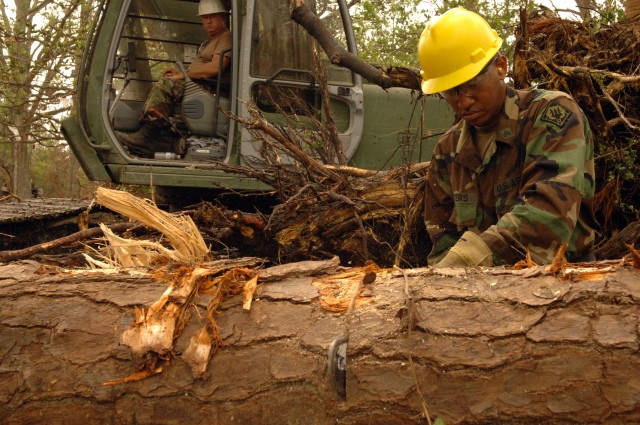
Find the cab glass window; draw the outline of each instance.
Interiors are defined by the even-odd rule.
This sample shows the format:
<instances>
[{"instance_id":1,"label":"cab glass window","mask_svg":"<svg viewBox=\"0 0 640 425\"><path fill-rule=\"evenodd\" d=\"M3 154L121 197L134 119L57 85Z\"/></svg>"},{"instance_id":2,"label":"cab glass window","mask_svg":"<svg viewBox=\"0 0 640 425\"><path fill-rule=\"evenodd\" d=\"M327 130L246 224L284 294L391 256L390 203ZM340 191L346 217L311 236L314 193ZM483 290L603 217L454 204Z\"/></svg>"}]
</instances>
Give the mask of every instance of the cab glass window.
<instances>
[{"instance_id":1,"label":"cab glass window","mask_svg":"<svg viewBox=\"0 0 640 425\"><path fill-rule=\"evenodd\" d=\"M133 0L128 11L118 46L118 50L114 65L113 82L114 89L119 90L126 82L127 86L123 93L123 100L130 99L144 100L151 84L162 76L162 70L175 65L176 61L182 62L186 68L195 57L200 44L208 38L197 15L198 3L187 1Z\"/></svg>"},{"instance_id":2,"label":"cab glass window","mask_svg":"<svg viewBox=\"0 0 640 425\"><path fill-rule=\"evenodd\" d=\"M253 77L275 78L287 80L308 82L314 69L313 50L317 51L327 70L329 83L341 85L353 85L351 72L343 68L331 64L319 44L300 26L289 17L292 5L290 0L260 0L255 2L252 39L251 73ZM325 0L316 2L308 1L307 3L318 15L329 28L334 36L339 40L345 40L344 31L336 3ZM293 70L302 70L307 72L297 72Z\"/></svg>"}]
</instances>

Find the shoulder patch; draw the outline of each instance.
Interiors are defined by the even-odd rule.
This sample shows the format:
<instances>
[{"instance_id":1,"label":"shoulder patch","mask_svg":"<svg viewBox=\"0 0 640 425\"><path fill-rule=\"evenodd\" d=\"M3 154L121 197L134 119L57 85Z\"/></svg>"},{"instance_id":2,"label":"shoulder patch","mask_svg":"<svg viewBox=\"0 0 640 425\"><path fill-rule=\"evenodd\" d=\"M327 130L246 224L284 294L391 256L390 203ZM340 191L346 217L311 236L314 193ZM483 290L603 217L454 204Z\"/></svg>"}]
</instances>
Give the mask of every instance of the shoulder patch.
<instances>
[{"instance_id":1,"label":"shoulder patch","mask_svg":"<svg viewBox=\"0 0 640 425\"><path fill-rule=\"evenodd\" d=\"M546 107L542 114L541 120L548 122L555 125L562 128L571 114L571 111L566 107L556 102L551 102Z\"/></svg>"}]
</instances>

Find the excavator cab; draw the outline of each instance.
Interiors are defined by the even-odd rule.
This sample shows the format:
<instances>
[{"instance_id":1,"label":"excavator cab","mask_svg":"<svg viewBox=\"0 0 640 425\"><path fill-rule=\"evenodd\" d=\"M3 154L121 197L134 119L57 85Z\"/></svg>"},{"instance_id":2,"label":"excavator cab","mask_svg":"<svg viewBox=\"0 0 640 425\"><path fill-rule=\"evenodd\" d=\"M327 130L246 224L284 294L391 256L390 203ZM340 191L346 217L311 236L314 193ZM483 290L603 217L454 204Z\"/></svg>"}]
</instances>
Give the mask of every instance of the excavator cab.
<instances>
[{"instance_id":1,"label":"excavator cab","mask_svg":"<svg viewBox=\"0 0 640 425\"><path fill-rule=\"evenodd\" d=\"M207 39L205 32L196 30L201 23L190 20L173 22L155 17L147 11L152 10L157 14L165 12L157 2L147 2L143 1L131 2L120 39L121 50L127 53L116 55L117 64L113 69L111 86L112 92L109 108L109 119L117 138L132 155L146 156L156 159L217 160L225 159L231 109L230 95L231 91L229 83L221 78L207 78L194 81L188 77L185 66L195 58L197 47L193 40ZM157 73L167 67L173 67L183 72L186 80L183 98L173 106L173 111L163 119L171 134L145 140L143 149L138 145L127 145L127 134L136 133L140 130L143 106L151 84L162 76ZM224 57L232 54L231 49L225 49L219 58L221 70ZM188 3L188 7L193 11L194 4Z\"/></svg>"},{"instance_id":2,"label":"excavator cab","mask_svg":"<svg viewBox=\"0 0 640 425\"><path fill-rule=\"evenodd\" d=\"M420 97L408 90L395 88L385 90L363 81L362 77L331 62L317 42L290 17L294 0L224 0L229 12L228 25L233 37L228 79L187 81L182 101L176 104L168 119L169 134L148 140L145 155L124 144L121 135L135 133L140 127L141 112L151 88L167 67L187 67L196 56L200 45L208 37L198 17L198 0L104 0L98 8L77 79L76 114L63 122L62 131L89 179L120 184L154 185L159 187L196 188L268 189L263 183L228 172L222 165L258 167L263 142L237 120L248 119L255 109L270 123L291 128L298 125L306 132L309 116L323 123L329 110L349 165L370 169L381 169L403 163L429 160L437 134L449 127L453 118L446 103L434 97ZM358 54L346 0L307 0L307 4L350 53ZM326 85L321 88L317 76L318 63L325 69Z\"/></svg>"}]
</instances>

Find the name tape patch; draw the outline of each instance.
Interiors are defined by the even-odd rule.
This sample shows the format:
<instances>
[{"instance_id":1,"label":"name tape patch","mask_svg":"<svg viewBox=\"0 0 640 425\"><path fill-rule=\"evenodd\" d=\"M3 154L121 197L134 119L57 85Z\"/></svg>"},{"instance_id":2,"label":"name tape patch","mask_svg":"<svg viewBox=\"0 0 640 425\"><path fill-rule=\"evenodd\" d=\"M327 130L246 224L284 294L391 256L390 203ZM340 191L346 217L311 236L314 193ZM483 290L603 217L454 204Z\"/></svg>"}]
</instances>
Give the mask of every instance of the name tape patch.
<instances>
[{"instance_id":1,"label":"name tape patch","mask_svg":"<svg viewBox=\"0 0 640 425\"><path fill-rule=\"evenodd\" d=\"M475 205L477 200L477 194L475 193L467 193L457 192L453 194L455 204L471 204Z\"/></svg>"}]
</instances>

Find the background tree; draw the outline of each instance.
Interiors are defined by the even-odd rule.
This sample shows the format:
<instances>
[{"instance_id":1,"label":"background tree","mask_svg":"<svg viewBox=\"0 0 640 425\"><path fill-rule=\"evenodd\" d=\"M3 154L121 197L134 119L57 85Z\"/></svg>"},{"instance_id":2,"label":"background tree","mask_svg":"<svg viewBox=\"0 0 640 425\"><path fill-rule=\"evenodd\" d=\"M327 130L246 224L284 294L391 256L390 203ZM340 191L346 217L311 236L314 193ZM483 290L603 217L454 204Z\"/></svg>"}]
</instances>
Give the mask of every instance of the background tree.
<instances>
[{"instance_id":1,"label":"background tree","mask_svg":"<svg viewBox=\"0 0 640 425\"><path fill-rule=\"evenodd\" d=\"M521 8L529 12L539 6L540 2L528 0L506 0L500 1L476 0L438 0L428 3L422 0L362 0L352 1L351 13L359 49L359 56L366 61L375 64L385 66L393 65L417 68L417 43L427 21L434 16L441 14L453 7L461 6L478 13L483 16L505 41L501 51L511 57L511 48L514 42L514 32L519 23L519 12ZM609 21L622 19L622 2L618 0L578 0L570 2L571 6L567 8L566 1L550 0L546 3L564 12L573 19L579 19L583 16L591 16L591 19ZM626 0L628 9L634 9L628 4L639 3L640 0ZM636 10L640 11L640 7L636 6Z\"/></svg>"},{"instance_id":2,"label":"background tree","mask_svg":"<svg viewBox=\"0 0 640 425\"><path fill-rule=\"evenodd\" d=\"M420 7L422 0L363 0L351 8L352 20L358 43L360 57L367 62L384 66L397 65L417 67L416 51L417 41L424 26L424 15Z\"/></svg>"},{"instance_id":3,"label":"background tree","mask_svg":"<svg viewBox=\"0 0 640 425\"><path fill-rule=\"evenodd\" d=\"M30 197L32 185L31 166L32 153L36 147L58 147L64 143L59 130L60 118L72 108L69 100L73 91L73 76L84 47L84 40L90 20L89 15L93 9L93 0L16 0L12 2L0 0L1 9L0 36L0 166L7 171L7 176L0 177L13 193L21 197ZM61 169L67 164L55 163L54 168Z\"/></svg>"}]
</instances>

